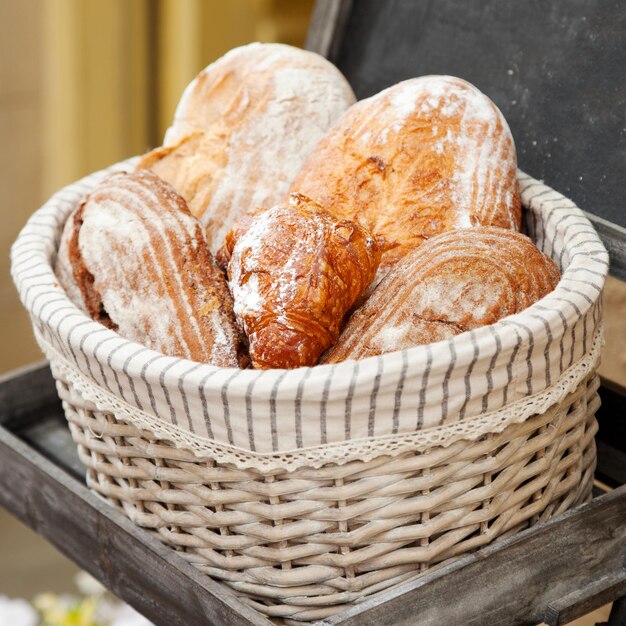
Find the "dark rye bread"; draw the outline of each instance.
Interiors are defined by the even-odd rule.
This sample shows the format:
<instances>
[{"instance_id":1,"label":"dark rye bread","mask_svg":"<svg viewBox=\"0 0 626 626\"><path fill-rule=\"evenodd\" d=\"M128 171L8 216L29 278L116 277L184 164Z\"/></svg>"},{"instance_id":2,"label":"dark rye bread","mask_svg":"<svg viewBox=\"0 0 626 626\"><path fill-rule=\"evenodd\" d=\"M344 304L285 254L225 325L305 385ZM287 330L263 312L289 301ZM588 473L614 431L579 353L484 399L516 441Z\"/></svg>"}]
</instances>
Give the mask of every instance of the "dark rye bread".
<instances>
[{"instance_id":1,"label":"dark rye bread","mask_svg":"<svg viewBox=\"0 0 626 626\"><path fill-rule=\"evenodd\" d=\"M359 359L447 339L466 331L490 324L523 310L553 290L559 281L559 272L553 261L539 250L528 237L513 231L492 227L478 227L470 229L458 229L434 237L408 254L396 265L376 288L366 303L353 314L336 345L323 355L320 363L335 363L349 359Z\"/></svg>"},{"instance_id":2,"label":"dark rye bread","mask_svg":"<svg viewBox=\"0 0 626 626\"><path fill-rule=\"evenodd\" d=\"M108 177L94 189L68 220L57 260L57 274L67 293L94 319L129 339L166 354L225 367L238 367L245 364L241 339L235 323L231 298L223 273L216 265L208 249L202 227L190 213L183 198L151 171L146 170L129 174L117 173Z\"/></svg>"}]
</instances>

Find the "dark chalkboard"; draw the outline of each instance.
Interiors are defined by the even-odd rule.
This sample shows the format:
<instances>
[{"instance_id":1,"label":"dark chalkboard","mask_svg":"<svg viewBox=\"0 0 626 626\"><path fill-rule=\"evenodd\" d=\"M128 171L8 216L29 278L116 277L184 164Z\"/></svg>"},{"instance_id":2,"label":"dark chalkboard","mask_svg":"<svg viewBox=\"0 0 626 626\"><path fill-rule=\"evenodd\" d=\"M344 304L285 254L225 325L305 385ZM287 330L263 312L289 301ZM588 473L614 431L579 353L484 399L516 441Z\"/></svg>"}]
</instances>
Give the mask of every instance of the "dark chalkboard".
<instances>
[{"instance_id":1,"label":"dark chalkboard","mask_svg":"<svg viewBox=\"0 0 626 626\"><path fill-rule=\"evenodd\" d=\"M426 74L453 74L474 83L500 107L508 121L517 144L519 167L572 199L583 209L626 229L626 0L387 0L317 1L325 8L327 25L334 18L333 36L320 37L320 25L312 24L310 43L328 55L345 74L361 99L403 79ZM625 242L623 229L616 228L612 237ZM318 22L323 11L317 6Z\"/></svg>"}]
</instances>

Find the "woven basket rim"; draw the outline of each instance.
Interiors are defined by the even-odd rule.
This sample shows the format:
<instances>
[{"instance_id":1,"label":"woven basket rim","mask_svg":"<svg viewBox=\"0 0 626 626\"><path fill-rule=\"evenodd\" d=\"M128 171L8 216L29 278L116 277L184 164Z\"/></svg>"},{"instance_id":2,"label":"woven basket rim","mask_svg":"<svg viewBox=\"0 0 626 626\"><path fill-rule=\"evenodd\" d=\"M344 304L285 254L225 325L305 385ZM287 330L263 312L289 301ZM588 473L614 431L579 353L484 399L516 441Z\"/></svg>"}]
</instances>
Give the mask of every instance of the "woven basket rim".
<instances>
[{"instance_id":1,"label":"woven basket rim","mask_svg":"<svg viewBox=\"0 0 626 626\"><path fill-rule=\"evenodd\" d=\"M556 402L568 391L563 384L568 368L589 360L591 342L595 346L601 323L601 292L608 265L607 254L591 224L573 202L525 174L519 173L523 204L527 207L526 223L538 245L567 266L556 290L523 312L448 340L358 361L289 370L243 370L218 367L164 355L127 340L82 314L60 289L52 268L61 231L68 214L107 171L133 168L134 159L97 173L61 190L30 219L12 249L12 274L32 319L37 340L53 362L56 350L92 387L89 393L111 411L129 416L144 427L163 423L162 433L185 448L190 442L200 450L243 451L244 463L261 456L282 467L305 461L307 450L325 447L336 462L365 452L357 442L387 439L389 434L411 438L415 432L433 432L433 425L445 425L452 434L457 421L462 431L485 425L485 416L508 420L512 410L519 411L522 401L544 392ZM108 389L119 402L98 393ZM298 450L298 462L289 457ZM559 397L553 397L554 388L559 387ZM524 404L523 415L532 409ZM343 451L331 454L331 448Z\"/></svg>"},{"instance_id":2,"label":"woven basket rim","mask_svg":"<svg viewBox=\"0 0 626 626\"><path fill-rule=\"evenodd\" d=\"M485 413L468 420L435 426L406 435L390 435L351 440L348 445L343 442L268 453L260 453L195 436L172 424L166 424L148 414L136 410L124 411L124 403L89 382L83 374L38 336L37 340L51 363L54 377L72 385L88 403L98 410L109 412L133 425L192 454L198 460L211 460L231 465L243 470L253 469L263 471L292 471L302 467L320 468L330 463L341 465L355 461L368 462L380 456L394 458L407 452L422 452L435 448L446 448L459 441L473 442L488 434L497 434L514 425L559 406L573 391L581 386L596 370L604 340L604 332L601 326L596 332L590 351L562 375L550 388L489 413Z\"/></svg>"},{"instance_id":3,"label":"woven basket rim","mask_svg":"<svg viewBox=\"0 0 626 626\"><path fill-rule=\"evenodd\" d=\"M527 184L522 198L528 205L542 197L541 203L553 203L556 209L566 209L571 213L563 220L562 231L566 232L576 220L584 230L572 237L577 240L583 232L588 239L578 244L580 248L573 256L554 291L523 311L472 331L460 334L451 339L398 351L359 360L363 365L380 359L399 362L398 354L409 360L422 359L426 350L431 351L433 366L449 358L448 345L452 344L457 352L467 346L469 334L477 342L491 338L495 333L505 337L510 334L510 327L518 324L540 332L545 319L550 326L560 324L563 315L571 318L572 310L559 304L560 297L570 294L572 281L586 302L575 317L583 316L593 305L602 289L608 270L608 254L595 230L583 212L569 199L518 169L518 180ZM48 320L23 291L23 257L26 252L44 254L39 264L41 271L39 288L57 288L59 300L81 321L81 329L76 332L76 342L86 332L97 329L103 339L116 340L106 348L109 353L123 344L131 350L142 349L148 358L160 358L163 369L178 363L185 367L193 367L199 365L192 360L166 355L129 340L88 317L74 305L59 286L53 266L59 239L32 243L28 238L31 228L40 220L49 216L49 206L61 203L68 205L66 218L78 202L106 174L133 168L139 157L133 157L91 174L59 190L29 219L11 249L11 272L23 304L33 318L45 324ZM298 384L306 371L325 377L332 368L338 377L344 372L348 374L352 371L353 359L336 364L325 364L288 370L280 369L262 370L280 375L283 388ZM205 372L220 371L236 373L242 390L259 376L259 370L242 370L235 368L225 368L199 363ZM586 283L569 277L581 269L589 273L589 279ZM540 192L531 196L528 191L540 186ZM547 302L555 307L546 310ZM216 389L223 383L215 381ZM206 384L209 389L212 384L209 379Z\"/></svg>"}]
</instances>

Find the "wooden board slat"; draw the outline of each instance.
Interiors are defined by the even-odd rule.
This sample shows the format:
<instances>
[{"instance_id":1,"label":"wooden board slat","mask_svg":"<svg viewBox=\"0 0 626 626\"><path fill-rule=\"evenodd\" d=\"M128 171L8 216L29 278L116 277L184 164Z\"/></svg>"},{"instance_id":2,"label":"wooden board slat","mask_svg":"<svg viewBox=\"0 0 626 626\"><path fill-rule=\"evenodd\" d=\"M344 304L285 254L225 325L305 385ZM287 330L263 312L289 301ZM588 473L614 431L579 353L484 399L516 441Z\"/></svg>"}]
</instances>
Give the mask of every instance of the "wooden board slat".
<instances>
[{"instance_id":1,"label":"wooden board slat","mask_svg":"<svg viewBox=\"0 0 626 626\"><path fill-rule=\"evenodd\" d=\"M626 388L610 380L603 379L600 391L601 405L596 416L600 427L597 435L598 461L596 473L599 478L611 486L617 486L621 484L626 484Z\"/></svg>"},{"instance_id":2,"label":"wooden board slat","mask_svg":"<svg viewBox=\"0 0 626 626\"><path fill-rule=\"evenodd\" d=\"M353 0L317 0L314 9L307 37L306 48L332 60L336 57L343 37L343 33L352 5Z\"/></svg>"},{"instance_id":3,"label":"wooden board slat","mask_svg":"<svg viewBox=\"0 0 626 626\"><path fill-rule=\"evenodd\" d=\"M0 423L10 429L14 423L21 427L27 425L29 420L41 420L51 413L58 413L61 405L56 389L55 383L47 363L39 362L14 371L0 377Z\"/></svg>"},{"instance_id":4,"label":"wooden board slat","mask_svg":"<svg viewBox=\"0 0 626 626\"><path fill-rule=\"evenodd\" d=\"M558 600L551 602L546 611L543 621L549 626L564 626L572 621L601 607L615 599L623 596L626 592L626 568L622 572L603 577L584 588L577 590Z\"/></svg>"},{"instance_id":5,"label":"wooden board slat","mask_svg":"<svg viewBox=\"0 0 626 626\"><path fill-rule=\"evenodd\" d=\"M624 626L626 623L626 597L622 597L613 603L609 617L608 626Z\"/></svg>"},{"instance_id":6,"label":"wooden board slat","mask_svg":"<svg viewBox=\"0 0 626 626\"><path fill-rule=\"evenodd\" d=\"M185 561L173 550L154 539L64 471L35 451L17 437L0 426L0 504L53 544L63 553L100 581L114 593L159 626L185 626L196 625L271 626L269 621L239 601L230 590L201 573Z\"/></svg>"}]
</instances>

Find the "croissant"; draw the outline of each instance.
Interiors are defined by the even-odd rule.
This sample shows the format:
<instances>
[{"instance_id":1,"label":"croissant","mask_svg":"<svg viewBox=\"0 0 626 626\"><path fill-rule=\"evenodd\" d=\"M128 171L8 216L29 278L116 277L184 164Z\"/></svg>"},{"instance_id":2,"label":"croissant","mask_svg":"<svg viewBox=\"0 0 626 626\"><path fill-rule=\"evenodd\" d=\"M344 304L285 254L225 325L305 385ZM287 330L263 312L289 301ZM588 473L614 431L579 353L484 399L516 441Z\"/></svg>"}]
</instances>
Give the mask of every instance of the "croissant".
<instances>
[{"instance_id":1,"label":"croissant","mask_svg":"<svg viewBox=\"0 0 626 626\"><path fill-rule=\"evenodd\" d=\"M218 249L231 225L238 216L259 206L273 206L280 202L305 159L325 133L355 100L352 89L337 68L317 54L282 44L251 44L233 50L201 72L186 89L176 111L174 122L166 134L164 146L146 155L136 167L151 169L168 182L188 201L191 212L203 223L212 253Z\"/></svg>"},{"instance_id":2,"label":"croissant","mask_svg":"<svg viewBox=\"0 0 626 626\"><path fill-rule=\"evenodd\" d=\"M495 322L504 317L521 311L552 291L559 281L559 271L553 261L539 250L528 237L516 232L495 227L478 227L471 229L458 229L433 237L404 257L378 285L366 303L353 314L335 345L322 356L321 363L335 363L348 359L359 359L450 338L465 331Z\"/></svg>"},{"instance_id":3,"label":"croissant","mask_svg":"<svg viewBox=\"0 0 626 626\"><path fill-rule=\"evenodd\" d=\"M65 226L56 264L57 277L70 297L94 319L129 339L166 354L226 367L237 367L245 364L243 345L233 314L231 297L224 277L209 253L201 226L189 212L185 202L168 184L147 170L142 172L112 174L98 185L72 214Z\"/></svg>"},{"instance_id":4,"label":"croissant","mask_svg":"<svg viewBox=\"0 0 626 626\"><path fill-rule=\"evenodd\" d=\"M377 242L362 226L347 220L338 220L304 195L293 194L286 203L258 213L246 228L233 227L238 236L230 238L232 253L228 267L228 275L233 296L235 313L249 340L250 358L255 368L292 368L316 364L320 355L337 340L345 316L374 278L380 258Z\"/></svg>"},{"instance_id":5,"label":"croissant","mask_svg":"<svg viewBox=\"0 0 626 626\"><path fill-rule=\"evenodd\" d=\"M447 76L425 76L402 82L352 106L313 151L292 183L290 192L300 192L312 198L340 218L360 221L370 232L385 239L381 268L389 268L405 254L434 235L455 228L490 225L519 230L521 217L521 206L517 180L515 146L507 123L495 105L475 87L460 79Z\"/></svg>"}]
</instances>

